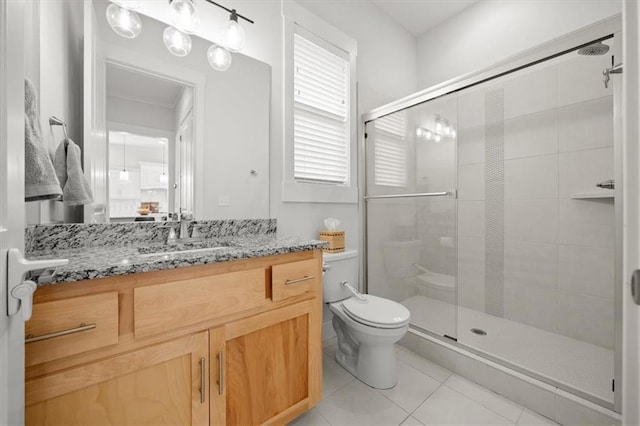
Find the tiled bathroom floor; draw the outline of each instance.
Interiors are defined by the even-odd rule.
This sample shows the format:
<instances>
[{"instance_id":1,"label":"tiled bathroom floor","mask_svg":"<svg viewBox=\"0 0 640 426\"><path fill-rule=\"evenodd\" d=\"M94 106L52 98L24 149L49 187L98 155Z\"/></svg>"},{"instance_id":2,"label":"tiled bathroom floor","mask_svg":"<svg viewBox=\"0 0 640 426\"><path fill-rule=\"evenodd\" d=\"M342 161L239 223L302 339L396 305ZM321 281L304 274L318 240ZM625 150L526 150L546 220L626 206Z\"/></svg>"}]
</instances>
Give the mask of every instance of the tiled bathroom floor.
<instances>
[{"instance_id":1,"label":"tiled bathroom floor","mask_svg":"<svg viewBox=\"0 0 640 426\"><path fill-rule=\"evenodd\" d=\"M557 425L553 421L538 415L507 399L457 375L401 347L397 346L398 382L395 388L388 390L375 390L357 380L334 361L335 340L330 342L324 347L323 370L323 399L319 405L294 421L291 425L449 425Z\"/></svg>"}]
</instances>

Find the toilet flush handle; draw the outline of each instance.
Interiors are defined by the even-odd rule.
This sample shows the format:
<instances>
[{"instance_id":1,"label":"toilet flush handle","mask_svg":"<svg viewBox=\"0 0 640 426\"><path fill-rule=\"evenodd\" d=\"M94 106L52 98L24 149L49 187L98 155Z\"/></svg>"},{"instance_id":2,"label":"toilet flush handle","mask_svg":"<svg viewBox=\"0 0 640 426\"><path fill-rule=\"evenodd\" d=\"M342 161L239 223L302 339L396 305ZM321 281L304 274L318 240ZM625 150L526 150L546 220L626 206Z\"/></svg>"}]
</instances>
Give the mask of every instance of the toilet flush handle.
<instances>
[{"instance_id":1,"label":"toilet flush handle","mask_svg":"<svg viewBox=\"0 0 640 426\"><path fill-rule=\"evenodd\" d=\"M339 284L343 287L346 287L349 291L361 301L366 303L368 301L365 296L364 296L348 282L347 281L343 281Z\"/></svg>"}]
</instances>

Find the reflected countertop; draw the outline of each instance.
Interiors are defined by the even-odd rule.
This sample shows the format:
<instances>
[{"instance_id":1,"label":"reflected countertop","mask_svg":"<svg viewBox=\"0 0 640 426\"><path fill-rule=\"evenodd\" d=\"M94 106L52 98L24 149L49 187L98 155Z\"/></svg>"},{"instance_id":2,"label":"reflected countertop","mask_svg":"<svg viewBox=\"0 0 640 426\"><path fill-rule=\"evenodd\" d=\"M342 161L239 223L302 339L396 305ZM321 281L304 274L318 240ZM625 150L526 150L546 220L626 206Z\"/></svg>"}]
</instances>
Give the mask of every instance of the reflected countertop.
<instances>
[{"instance_id":1,"label":"reflected countertop","mask_svg":"<svg viewBox=\"0 0 640 426\"><path fill-rule=\"evenodd\" d=\"M39 285L47 285L137 273L156 271L244 259L320 249L325 246L326 242L295 237L278 237L274 235L255 235L243 237L229 237L221 239L179 242L175 245L156 245L141 247L101 247L73 249L35 251L29 256L30 260L60 258L69 259L69 264L58 268L54 277L41 276Z\"/></svg>"}]
</instances>

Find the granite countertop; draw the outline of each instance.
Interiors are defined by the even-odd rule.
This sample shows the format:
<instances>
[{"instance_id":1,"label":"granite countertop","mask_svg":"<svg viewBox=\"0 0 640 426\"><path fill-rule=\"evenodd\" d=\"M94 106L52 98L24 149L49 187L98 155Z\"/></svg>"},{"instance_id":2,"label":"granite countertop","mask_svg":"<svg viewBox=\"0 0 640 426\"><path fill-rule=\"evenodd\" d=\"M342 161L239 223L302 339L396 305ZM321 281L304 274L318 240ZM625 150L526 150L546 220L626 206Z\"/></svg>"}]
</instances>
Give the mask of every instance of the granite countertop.
<instances>
[{"instance_id":1,"label":"granite countertop","mask_svg":"<svg viewBox=\"0 0 640 426\"><path fill-rule=\"evenodd\" d=\"M173 246L162 244L135 247L131 246L119 247L93 247L39 250L33 252L27 257L32 260L40 259L63 258L69 259L69 264L58 268L54 276L45 278L45 282L39 282L38 285L46 285L137 273L148 272L243 259L319 249L325 246L326 242L314 240L308 240L295 237L278 237L272 234L234 237L183 242ZM199 250L190 252L178 252L171 254L165 253L179 250Z\"/></svg>"}]
</instances>

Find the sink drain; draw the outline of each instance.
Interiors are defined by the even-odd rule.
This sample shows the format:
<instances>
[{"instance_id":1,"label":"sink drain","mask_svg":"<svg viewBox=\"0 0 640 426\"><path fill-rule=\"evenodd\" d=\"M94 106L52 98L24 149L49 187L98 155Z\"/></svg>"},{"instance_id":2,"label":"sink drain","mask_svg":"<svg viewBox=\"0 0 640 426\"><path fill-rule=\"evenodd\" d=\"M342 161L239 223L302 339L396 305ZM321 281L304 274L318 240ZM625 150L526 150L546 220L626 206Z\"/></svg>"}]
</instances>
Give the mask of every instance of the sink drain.
<instances>
[{"instance_id":1,"label":"sink drain","mask_svg":"<svg viewBox=\"0 0 640 426\"><path fill-rule=\"evenodd\" d=\"M483 336L487 335L487 332L481 329L477 328L472 328L470 331L475 334L478 335Z\"/></svg>"}]
</instances>

